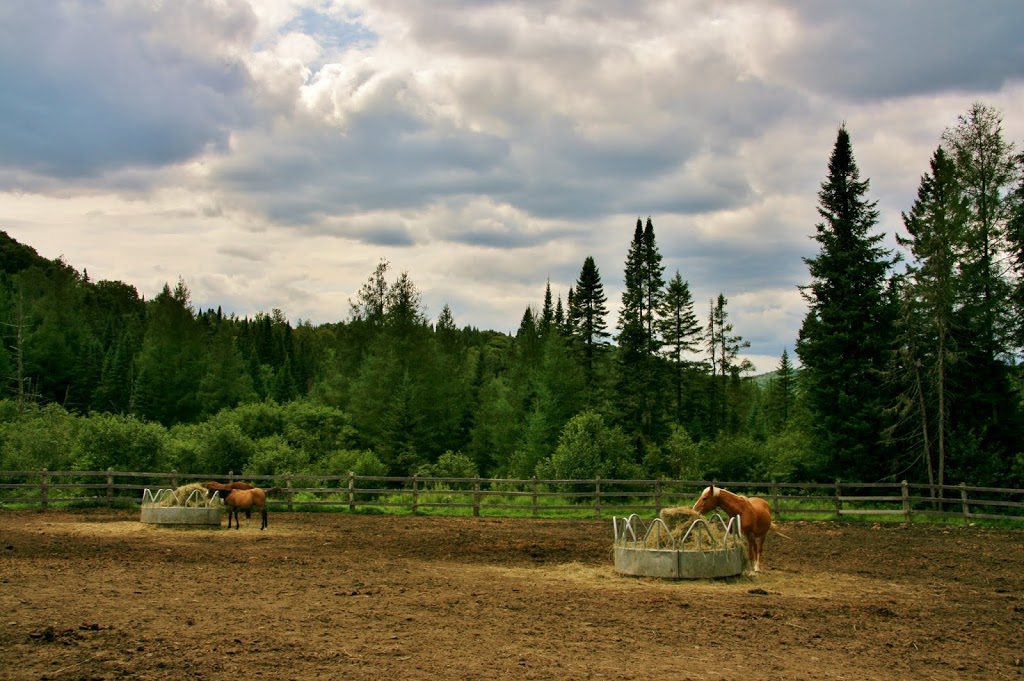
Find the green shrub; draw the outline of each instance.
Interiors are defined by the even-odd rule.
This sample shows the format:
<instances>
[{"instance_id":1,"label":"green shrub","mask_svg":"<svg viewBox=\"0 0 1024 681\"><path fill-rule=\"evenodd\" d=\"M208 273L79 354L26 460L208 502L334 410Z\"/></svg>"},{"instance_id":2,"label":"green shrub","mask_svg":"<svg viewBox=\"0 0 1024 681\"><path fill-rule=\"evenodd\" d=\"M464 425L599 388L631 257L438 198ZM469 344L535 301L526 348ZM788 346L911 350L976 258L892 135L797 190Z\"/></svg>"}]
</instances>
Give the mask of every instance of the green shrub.
<instances>
[{"instance_id":1,"label":"green shrub","mask_svg":"<svg viewBox=\"0 0 1024 681\"><path fill-rule=\"evenodd\" d=\"M79 420L79 426L73 451L74 467L78 470L104 470L110 467L120 471L147 472L163 470L166 466L166 448L167 431L162 425L139 420L133 417L102 413L95 413Z\"/></svg>"},{"instance_id":2,"label":"green shrub","mask_svg":"<svg viewBox=\"0 0 1024 681\"><path fill-rule=\"evenodd\" d=\"M297 474L308 472L310 462L307 452L299 448L292 447L287 439L280 435L267 436L255 441L255 448L251 457L243 469L244 475L249 476Z\"/></svg>"},{"instance_id":3,"label":"green shrub","mask_svg":"<svg viewBox=\"0 0 1024 681\"><path fill-rule=\"evenodd\" d=\"M73 468L72 455L79 425L79 420L56 403L44 406L28 405L18 418L0 423L0 470L69 470Z\"/></svg>"}]
</instances>

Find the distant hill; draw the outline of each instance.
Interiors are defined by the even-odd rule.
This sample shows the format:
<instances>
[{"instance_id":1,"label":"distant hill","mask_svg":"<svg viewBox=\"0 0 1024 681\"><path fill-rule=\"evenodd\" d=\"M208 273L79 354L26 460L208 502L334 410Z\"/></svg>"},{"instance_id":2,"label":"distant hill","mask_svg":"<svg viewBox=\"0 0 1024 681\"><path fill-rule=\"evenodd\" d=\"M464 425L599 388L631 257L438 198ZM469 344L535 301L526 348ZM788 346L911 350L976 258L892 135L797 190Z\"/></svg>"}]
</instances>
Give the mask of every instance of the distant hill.
<instances>
[{"instance_id":1,"label":"distant hill","mask_svg":"<svg viewBox=\"0 0 1024 681\"><path fill-rule=\"evenodd\" d=\"M53 262L39 255L37 251L31 247L20 243L11 237L4 231L0 231L0 272L15 274L33 266L37 266L45 269L53 266Z\"/></svg>"},{"instance_id":2,"label":"distant hill","mask_svg":"<svg viewBox=\"0 0 1024 681\"><path fill-rule=\"evenodd\" d=\"M746 377L746 380L752 381L760 388L766 388L769 383L776 378L777 374L776 369L771 371L753 376ZM793 370L794 376L798 376L801 369L795 366Z\"/></svg>"}]
</instances>

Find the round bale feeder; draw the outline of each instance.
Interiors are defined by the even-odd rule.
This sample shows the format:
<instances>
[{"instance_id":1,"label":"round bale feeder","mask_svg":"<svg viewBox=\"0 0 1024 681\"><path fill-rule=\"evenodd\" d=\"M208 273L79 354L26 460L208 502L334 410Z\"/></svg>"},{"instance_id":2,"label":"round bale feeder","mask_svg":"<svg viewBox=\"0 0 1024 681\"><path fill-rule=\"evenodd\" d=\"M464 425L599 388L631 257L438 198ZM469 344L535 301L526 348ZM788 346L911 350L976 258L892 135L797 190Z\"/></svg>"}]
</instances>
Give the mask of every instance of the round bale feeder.
<instances>
[{"instance_id":1,"label":"round bale feeder","mask_svg":"<svg viewBox=\"0 0 1024 681\"><path fill-rule=\"evenodd\" d=\"M220 527L222 515L219 496L208 498L205 490L196 485L187 485L176 489L159 489L154 493L148 488L144 490L141 512L141 522L161 526L211 526Z\"/></svg>"},{"instance_id":2,"label":"round bale feeder","mask_svg":"<svg viewBox=\"0 0 1024 681\"><path fill-rule=\"evenodd\" d=\"M709 579L729 577L741 574L746 556L746 543L741 535L738 517L725 521L717 512L708 519L698 516L672 529L660 517L648 522L633 514L627 518L613 518L614 530L614 555L615 569L619 574L673 579Z\"/></svg>"}]
</instances>

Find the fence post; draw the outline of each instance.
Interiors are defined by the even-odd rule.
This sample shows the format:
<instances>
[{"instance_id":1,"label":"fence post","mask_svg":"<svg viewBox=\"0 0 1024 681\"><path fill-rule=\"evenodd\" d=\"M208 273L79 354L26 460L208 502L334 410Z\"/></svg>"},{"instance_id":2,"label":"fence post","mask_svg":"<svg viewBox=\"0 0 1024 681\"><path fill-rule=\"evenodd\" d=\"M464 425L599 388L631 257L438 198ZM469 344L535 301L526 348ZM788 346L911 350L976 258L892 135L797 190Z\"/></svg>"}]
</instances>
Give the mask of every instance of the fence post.
<instances>
[{"instance_id":1,"label":"fence post","mask_svg":"<svg viewBox=\"0 0 1024 681\"><path fill-rule=\"evenodd\" d=\"M350 471L348 475L348 495L349 511L354 513L355 509L355 502L354 491L355 479L354 472Z\"/></svg>"},{"instance_id":2,"label":"fence post","mask_svg":"<svg viewBox=\"0 0 1024 681\"><path fill-rule=\"evenodd\" d=\"M113 487L113 471L112 467L108 467L107 472L106 503L107 507L110 508L112 505Z\"/></svg>"},{"instance_id":3,"label":"fence post","mask_svg":"<svg viewBox=\"0 0 1024 681\"><path fill-rule=\"evenodd\" d=\"M901 484L903 510L905 522L909 524L911 520L908 481L904 479Z\"/></svg>"},{"instance_id":4,"label":"fence post","mask_svg":"<svg viewBox=\"0 0 1024 681\"><path fill-rule=\"evenodd\" d=\"M969 523L970 513L968 503L968 498L967 494L966 483L960 483L960 488L963 518L965 523Z\"/></svg>"},{"instance_id":5,"label":"fence post","mask_svg":"<svg viewBox=\"0 0 1024 681\"><path fill-rule=\"evenodd\" d=\"M233 471L229 471L227 476L228 482L229 484L234 481L234 476Z\"/></svg>"},{"instance_id":6,"label":"fence post","mask_svg":"<svg viewBox=\"0 0 1024 681\"><path fill-rule=\"evenodd\" d=\"M473 517L479 517L480 515L481 484L479 477L474 480L473 512Z\"/></svg>"},{"instance_id":7,"label":"fence post","mask_svg":"<svg viewBox=\"0 0 1024 681\"><path fill-rule=\"evenodd\" d=\"M284 477L286 477L286 487L287 509L290 513L293 509L292 505L293 503L293 495L292 478L290 473Z\"/></svg>"},{"instance_id":8,"label":"fence post","mask_svg":"<svg viewBox=\"0 0 1024 681\"><path fill-rule=\"evenodd\" d=\"M842 516L841 484L840 480L836 478L835 487L835 504L836 508L837 520L841 520Z\"/></svg>"},{"instance_id":9,"label":"fence post","mask_svg":"<svg viewBox=\"0 0 1024 681\"><path fill-rule=\"evenodd\" d=\"M48 506L48 485L47 468L43 468L40 477L40 493L41 507L45 510Z\"/></svg>"},{"instance_id":10,"label":"fence post","mask_svg":"<svg viewBox=\"0 0 1024 681\"><path fill-rule=\"evenodd\" d=\"M655 515L660 515L660 511L662 510L662 503L661 499L662 495L662 481L659 479L655 481Z\"/></svg>"},{"instance_id":11,"label":"fence post","mask_svg":"<svg viewBox=\"0 0 1024 681\"><path fill-rule=\"evenodd\" d=\"M411 510L412 514L416 514L418 511L418 475L414 475L412 481L412 501Z\"/></svg>"},{"instance_id":12,"label":"fence post","mask_svg":"<svg viewBox=\"0 0 1024 681\"><path fill-rule=\"evenodd\" d=\"M601 491L600 476L595 479L595 517L600 519L601 515Z\"/></svg>"},{"instance_id":13,"label":"fence post","mask_svg":"<svg viewBox=\"0 0 1024 681\"><path fill-rule=\"evenodd\" d=\"M781 511L779 507L778 492L776 481L772 479L771 487L772 507L772 511L776 518L780 520L782 519L781 515Z\"/></svg>"},{"instance_id":14,"label":"fence post","mask_svg":"<svg viewBox=\"0 0 1024 681\"><path fill-rule=\"evenodd\" d=\"M177 471L173 468L171 471L171 487L176 490L179 484L178 485Z\"/></svg>"},{"instance_id":15,"label":"fence post","mask_svg":"<svg viewBox=\"0 0 1024 681\"><path fill-rule=\"evenodd\" d=\"M538 516L538 485L536 476L533 476L531 481L532 499L532 513L534 517Z\"/></svg>"}]
</instances>

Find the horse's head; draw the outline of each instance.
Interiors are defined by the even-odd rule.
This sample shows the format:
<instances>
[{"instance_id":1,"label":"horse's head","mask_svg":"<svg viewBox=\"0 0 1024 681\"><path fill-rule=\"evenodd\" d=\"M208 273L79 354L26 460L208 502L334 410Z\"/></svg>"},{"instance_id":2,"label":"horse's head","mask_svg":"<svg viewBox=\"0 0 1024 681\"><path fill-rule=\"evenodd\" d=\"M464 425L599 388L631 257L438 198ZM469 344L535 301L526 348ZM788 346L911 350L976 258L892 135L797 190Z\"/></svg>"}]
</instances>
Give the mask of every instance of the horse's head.
<instances>
[{"instance_id":1,"label":"horse's head","mask_svg":"<svg viewBox=\"0 0 1024 681\"><path fill-rule=\"evenodd\" d=\"M719 503L719 489L712 485L705 489L693 507L694 511L702 514L717 508Z\"/></svg>"}]
</instances>

